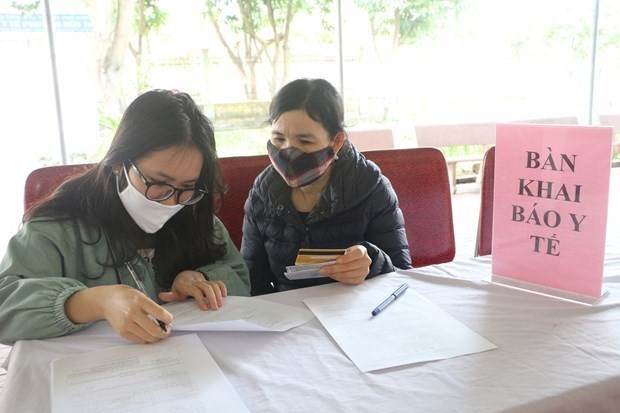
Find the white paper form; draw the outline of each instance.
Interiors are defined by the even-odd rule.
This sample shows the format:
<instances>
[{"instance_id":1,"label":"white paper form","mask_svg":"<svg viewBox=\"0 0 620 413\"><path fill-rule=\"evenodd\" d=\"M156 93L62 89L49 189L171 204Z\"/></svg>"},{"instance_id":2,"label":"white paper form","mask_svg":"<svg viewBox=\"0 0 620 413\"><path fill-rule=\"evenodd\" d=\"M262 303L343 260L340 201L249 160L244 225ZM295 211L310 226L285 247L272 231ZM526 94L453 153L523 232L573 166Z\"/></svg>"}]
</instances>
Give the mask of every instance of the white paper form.
<instances>
[{"instance_id":1,"label":"white paper form","mask_svg":"<svg viewBox=\"0 0 620 413\"><path fill-rule=\"evenodd\" d=\"M398 288L399 284L382 282L378 285L370 280L359 286L342 288L342 293L323 297L310 298L303 300L350 359L362 372L366 372L414 363L449 358L493 349L497 347L470 329L410 288L394 302L376 316L371 315L372 310Z\"/></svg>"},{"instance_id":2,"label":"white paper form","mask_svg":"<svg viewBox=\"0 0 620 413\"><path fill-rule=\"evenodd\" d=\"M202 311L193 300L170 303L163 306L173 315L172 329L179 331L273 331L282 332L303 324L314 318L314 314L308 310L287 305L268 301L253 297L229 296L224 299L224 305L215 311Z\"/></svg>"},{"instance_id":3,"label":"white paper form","mask_svg":"<svg viewBox=\"0 0 620 413\"><path fill-rule=\"evenodd\" d=\"M212 412L250 412L244 404L197 335L188 335L169 338L153 344L134 344L68 356L52 361L52 385L51 396L53 413L78 412L100 413L169 412L185 413Z\"/></svg>"}]
</instances>

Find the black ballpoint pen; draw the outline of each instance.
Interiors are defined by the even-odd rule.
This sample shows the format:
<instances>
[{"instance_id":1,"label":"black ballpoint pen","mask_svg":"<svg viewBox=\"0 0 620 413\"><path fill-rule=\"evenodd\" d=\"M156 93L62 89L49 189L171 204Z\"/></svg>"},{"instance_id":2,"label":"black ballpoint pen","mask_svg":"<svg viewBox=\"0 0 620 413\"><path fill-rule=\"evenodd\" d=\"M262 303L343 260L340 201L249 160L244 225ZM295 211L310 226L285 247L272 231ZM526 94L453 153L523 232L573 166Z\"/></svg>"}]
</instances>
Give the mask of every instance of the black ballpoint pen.
<instances>
[{"instance_id":1,"label":"black ballpoint pen","mask_svg":"<svg viewBox=\"0 0 620 413\"><path fill-rule=\"evenodd\" d=\"M372 316L376 316L388 306L392 303L407 290L408 286L407 284L403 284L385 300L380 304L371 312Z\"/></svg>"},{"instance_id":2,"label":"black ballpoint pen","mask_svg":"<svg viewBox=\"0 0 620 413\"><path fill-rule=\"evenodd\" d=\"M148 297L145 286L138 276L130 262L126 262L126 266L139 290ZM168 332L166 326L164 322L158 319L157 319L150 315L147 316L152 319L159 325L164 332Z\"/></svg>"}]
</instances>

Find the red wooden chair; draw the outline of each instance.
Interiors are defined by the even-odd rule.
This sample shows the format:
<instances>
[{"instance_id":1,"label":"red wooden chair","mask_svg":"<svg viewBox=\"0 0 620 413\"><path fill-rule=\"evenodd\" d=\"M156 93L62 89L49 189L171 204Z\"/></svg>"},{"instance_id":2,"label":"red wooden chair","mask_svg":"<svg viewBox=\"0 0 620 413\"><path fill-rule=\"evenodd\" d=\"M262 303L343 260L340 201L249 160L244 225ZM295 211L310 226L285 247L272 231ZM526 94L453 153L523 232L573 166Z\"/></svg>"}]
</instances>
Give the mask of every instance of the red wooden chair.
<instances>
[{"instance_id":1,"label":"red wooden chair","mask_svg":"<svg viewBox=\"0 0 620 413\"><path fill-rule=\"evenodd\" d=\"M481 192L481 202L480 206L479 219L474 256L490 255L492 251L492 238L493 216L494 180L495 158L495 147L491 147L486 152L483 159L482 169Z\"/></svg>"},{"instance_id":2,"label":"red wooden chair","mask_svg":"<svg viewBox=\"0 0 620 413\"><path fill-rule=\"evenodd\" d=\"M371 151L363 152L364 156L378 165L383 173L390 181L399 199L399 204L404 216L408 240L413 266L418 267L452 261L455 255L455 245L450 185L445 157L437 148L415 148Z\"/></svg>"},{"instance_id":3,"label":"red wooden chair","mask_svg":"<svg viewBox=\"0 0 620 413\"><path fill-rule=\"evenodd\" d=\"M451 261L455 254L455 247L450 190L445 159L441 151L433 148L414 148L371 151L364 152L365 156L379 166L385 176L389 179L398 195L400 206L405 217L406 227L414 267ZM266 155L222 158L220 160L225 181L229 184L229 189L217 214L225 225L236 245L240 247L242 235L243 213L244 204L255 178L270 162Z\"/></svg>"},{"instance_id":4,"label":"red wooden chair","mask_svg":"<svg viewBox=\"0 0 620 413\"><path fill-rule=\"evenodd\" d=\"M91 163L87 164L61 165L44 167L32 171L27 177L25 185L24 200L24 211L26 211L39 201L51 194L59 185L74 175L84 172L96 165Z\"/></svg>"},{"instance_id":5,"label":"red wooden chair","mask_svg":"<svg viewBox=\"0 0 620 413\"><path fill-rule=\"evenodd\" d=\"M255 178L270 162L266 154L256 156L247 156L220 158L222 172L225 180L230 188L224 197L215 197L215 211L226 227L235 245L240 248L242 235L243 213L244 204ZM26 179L24 199L24 207L26 211L36 203L49 195L62 183L69 178L90 168L95 164L80 164L76 165L64 165L44 167L32 171Z\"/></svg>"},{"instance_id":6,"label":"red wooden chair","mask_svg":"<svg viewBox=\"0 0 620 413\"><path fill-rule=\"evenodd\" d=\"M391 182L398 195L401 208L404 214L413 264L416 267L450 261L454 258L455 248L450 191L445 158L439 150L432 148L414 148L373 151L364 152L366 157L379 165L383 173ZM224 158L220 159L223 175L230 188L223 198L216 198L215 211L226 227L234 243L240 248L244 213L243 207L256 176L270 164L268 156L262 155ZM93 164L54 166L35 170L27 178L25 192L25 207L28 208L51 193L54 189L68 178L93 166Z\"/></svg>"},{"instance_id":7,"label":"red wooden chair","mask_svg":"<svg viewBox=\"0 0 620 413\"><path fill-rule=\"evenodd\" d=\"M241 247L243 221L244 217L244 205L255 178L271 163L267 155L250 156L227 157L219 158L224 179L228 185L229 189L222 200L216 200L215 210L218 217L224 224L231 238L237 247Z\"/></svg>"},{"instance_id":8,"label":"red wooden chair","mask_svg":"<svg viewBox=\"0 0 620 413\"><path fill-rule=\"evenodd\" d=\"M391 149L395 148L393 133L391 127L375 126L366 127L362 126L356 126L351 128L347 129L347 138L355 147L359 151Z\"/></svg>"}]
</instances>

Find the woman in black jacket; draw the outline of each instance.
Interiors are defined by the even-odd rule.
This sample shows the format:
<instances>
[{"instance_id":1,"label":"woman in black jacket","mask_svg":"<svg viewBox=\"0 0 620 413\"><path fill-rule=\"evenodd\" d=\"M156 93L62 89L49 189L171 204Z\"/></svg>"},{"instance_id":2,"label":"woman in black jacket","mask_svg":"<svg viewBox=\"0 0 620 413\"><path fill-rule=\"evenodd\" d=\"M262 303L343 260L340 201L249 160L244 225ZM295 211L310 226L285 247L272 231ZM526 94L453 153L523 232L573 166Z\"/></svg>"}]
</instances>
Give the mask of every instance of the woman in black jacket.
<instances>
[{"instance_id":1,"label":"woman in black jacket","mask_svg":"<svg viewBox=\"0 0 620 413\"><path fill-rule=\"evenodd\" d=\"M399 269L412 268L403 217L398 205L397 197L390 183L375 164L365 159L345 137L343 101L336 89L324 79L298 79L286 85L276 95L270 105L271 137L266 146L272 163L257 178L246 202L241 252L250 270L252 295L256 295L337 281L349 284L360 284L367 278ZM327 249L346 249L346 253L338 258L335 264L325 266L320 269L321 278L290 280L285 275L286 267L294 264L300 248Z\"/></svg>"}]
</instances>

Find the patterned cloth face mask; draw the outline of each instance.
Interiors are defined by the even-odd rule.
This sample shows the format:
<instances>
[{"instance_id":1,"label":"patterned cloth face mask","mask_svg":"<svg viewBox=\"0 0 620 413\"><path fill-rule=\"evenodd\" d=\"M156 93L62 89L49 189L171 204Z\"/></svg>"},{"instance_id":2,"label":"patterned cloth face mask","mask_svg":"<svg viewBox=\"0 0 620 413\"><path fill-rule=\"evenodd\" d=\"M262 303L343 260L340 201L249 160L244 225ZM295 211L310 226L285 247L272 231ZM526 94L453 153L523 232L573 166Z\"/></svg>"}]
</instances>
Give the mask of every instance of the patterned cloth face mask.
<instances>
[{"instance_id":1,"label":"patterned cloth face mask","mask_svg":"<svg viewBox=\"0 0 620 413\"><path fill-rule=\"evenodd\" d=\"M334 160L335 156L333 146L329 146L323 149L314 152L306 153L294 147L288 147L280 150L268 140L267 145L268 154L272 164L288 185L294 188L302 187L310 184L320 178L328 169Z\"/></svg>"}]
</instances>

